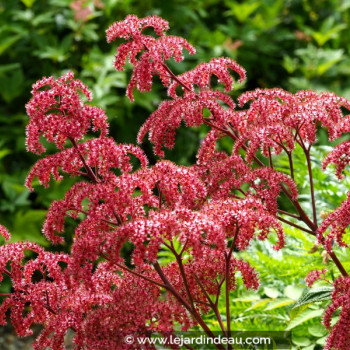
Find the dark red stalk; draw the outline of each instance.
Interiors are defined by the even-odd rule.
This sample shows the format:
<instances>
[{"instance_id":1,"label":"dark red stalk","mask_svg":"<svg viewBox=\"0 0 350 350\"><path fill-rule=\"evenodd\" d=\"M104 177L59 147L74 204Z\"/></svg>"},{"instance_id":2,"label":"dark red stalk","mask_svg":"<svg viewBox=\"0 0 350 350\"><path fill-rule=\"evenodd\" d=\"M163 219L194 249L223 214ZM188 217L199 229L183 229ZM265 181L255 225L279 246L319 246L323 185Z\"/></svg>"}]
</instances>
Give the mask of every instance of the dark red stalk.
<instances>
[{"instance_id":1,"label":"dark red stalk","mask_svg":"<svg viewBox=\"0 0 350 350\"><path fill-rule=\"evenodd\" d=\"M99 181L95 174L89 165L88 166L84 157L81 153L76 142L73 138L69 138L73 146L77 151L78 155L82 162L86 171L87 171L87 175L93 183L98 183Z\"/></svg>"},{"instance_id":2,"label":"dark red stalk","mask_svg":"<svg viewBox=\"0 0 350 350\"><path fill-rule=\"evenodd\" d=\"M186 300L184 300L182 296L178 293L168 280L164 274L161 268L158 263L159 262L155 262L153 265L155 269L159 275L167 289L183 306L187 309L202 328L209 337L214 338L215 338L215 336L212 332L195 309L193 310L190 304L188 304ZM221 350L225 350L226 349L220 344L216 347Z\"/></svg>"}]
</instances>

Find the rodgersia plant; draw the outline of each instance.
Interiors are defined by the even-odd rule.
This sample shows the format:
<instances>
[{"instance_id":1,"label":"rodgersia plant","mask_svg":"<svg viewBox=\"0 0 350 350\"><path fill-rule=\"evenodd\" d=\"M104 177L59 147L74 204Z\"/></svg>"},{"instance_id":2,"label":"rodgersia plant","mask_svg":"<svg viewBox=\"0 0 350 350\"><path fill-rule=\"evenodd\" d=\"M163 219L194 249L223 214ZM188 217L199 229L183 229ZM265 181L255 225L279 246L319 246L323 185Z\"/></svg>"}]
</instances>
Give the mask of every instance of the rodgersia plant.
<instances>
[{"instance_id":1,"label":"rodgersia plant","mask_svg":"<svg viewBox=\"0 0 350 350\"><path fill-rule=\"evenodd\" d=\"M3 296L0 312L1 323L5 324L7 310L19 336L30 335L33 323L44 327L34 344L34 349L64 349L64 335L69 328L75 332L74 342L76 349L132 349L140 346L123 343L125 334L149 336L153 333L168 334L178 329L187 330L198 325L210 336L214 335L202 316L213 311L224 334L231 335L229 293L236 288L236 273L240 272L246 288L257 289L260 283L253 267L236 257L236 251L246 249L253 239L265 240L270 234L277 237L274 249L283 248L285 241L281 221L315 236L325 248L339 271L339 276L334 282L333 300L324 317L324 325L331 330L325 349L349 349L350 291L349 276L333 250L334 245L346 246L343 237L350 222L350 196L319 225L314 190L310 156L319 125L328 130L329 138L333 140L350 131L350 117L342 114L344 110L350 110L350 101L330 93L300 91L294 94L278 89L260 89L242 94L238 99L239 109L230 96L236 74L240 81L246 79L245 70L231 58L216 58L180 75L175 75L166 64L168 60L182 61L185 50L194 55L195 50L185 39L167 35L168 22L155 15L141 19L129 15L124 21L114 23L107 31L108 43L120 38L126 39L118 48L114 63L117 70L123 70L126 60L135 66L126 92L131 101L135 88L142 92L152 90L152 78L157 75L170 96L145 122L138 135L138 143L148 134L156 155L164 157L164 147L174 147L176 130L183 120L187 126L207 125L209 130L198 151L196 164L184 168L164 159L149 167L145 153L138 146L119 144L108 135L108 122L104 111L84 103L92 97L87 87L70 73L58 78L45 78L33 85L32 97L26 107L29 120L27 131L27 150L39 154L44 153L43 139L56 145L58 152L38 160L28 175L26 186L32 190L32 180L38 178L42 185L49 186L52 177L57 181L68 175L82 178L66 194L63 200L52 202L42 231L53 244L64 242L65 218L69 216L78 221L70 254L52 253L31 242L7 243L0 248L0 272L11 277L12 293ZM295 148L302 148L309 174L312 217L308 216L299 201L293 160ZM350 142L344 141L325 158L323 165L335 163L339 179L350 160ZM273 159L282 152L289 158L289 173L284 173L275 169ZM218 151L216 146L221 138L230 138L235 142L231 152ZM277 201L281 193L295 208L290 212L280 209ZM158 263L159 251L168 250L174 257L167 265ZM226 318L219 313L219 295L226 295ZM121 252L126 243L132 245L131 262L127 262ZM314 271L306 279L310 286L327 271ZM332 314L339 309L341 317L332 328L330 321ZM149 27L154 29L154 35L147 35L142 32ZM1 226L1 234L9 240L9 232Z\"/></svg>"}]
</instances>

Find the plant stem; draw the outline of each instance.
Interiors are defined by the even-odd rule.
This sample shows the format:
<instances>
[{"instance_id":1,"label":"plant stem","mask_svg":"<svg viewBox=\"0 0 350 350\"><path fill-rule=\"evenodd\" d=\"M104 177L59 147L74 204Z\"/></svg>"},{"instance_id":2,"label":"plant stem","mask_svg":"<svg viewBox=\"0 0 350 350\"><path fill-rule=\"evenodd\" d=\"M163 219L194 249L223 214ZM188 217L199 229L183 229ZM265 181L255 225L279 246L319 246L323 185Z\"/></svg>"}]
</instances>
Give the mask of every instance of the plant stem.
<instances>
[{"instance_id":1,"label":"plant stem","mask_svg":"<svg viewBox=\"0 0 350 350\"><path fill-rule=\"evenodd\" d=\"M76 142L73 138L69 137L69 139L71 142L73 146L77 151L78 155L82 162L84 167L87 172L88 177L90 178L93 183L98 183L99 181L95 174L92 170L90 166L86 163L86 161L84 157L81 153Z\"/></svg>"},{"instance_id":2,"label":"plant stem","mask_svg":"<svg viewBox=\"0 0 350 350\"><path fill-rule=\"evenodd\" d=\"M300 216L298 215L294 215L296 214L290 213L288 212L283 210L277 209L277 212L283 214L297 219L300 220Z\"/></svg>"},{"instance_id":3,"label":"plant stem","mask_svg":"<svg viewBox=\"0 0 350 350\"><path fill-rule=\"evenodd\" d=\"M65 211L76 211L86 215L89 215L89 212L75 208L70 208ZM103 222L109 224L113 226L118 226L120 225L119 221L118 223L116 222L114 222L104 219L99 219Z\"/></svg>"},{"instance_id":4,"label":"plant stem","mask_svg":"<svg viewBox=\"0 0 350 350\"><path fill-rule=\"evenodd\" d=\"M181 256L178 255L174 249L172 250L174 254L179 267L181 276L183 281L190 304L193 310L195 311L195 308L192 295L189 287L185 271L184 272L184 267L183 265Z\"/></svg>"},{"instance_id":5,"label":"plant stem","mask_svg":"<svg viewBox=\"0 0 350 350\"><path fill-rule=\"evenodd\" d=\"M291 152L287 152L287 154L289 162L290 169L291 175L291 177L294 181L294 169L292 157Z\"/></svg>"},{"instance_id":6,"label":"plant stem","mask_svg":"<svg viewBox=\"0 0 350 350\"><path fill-rule=\"evenodd\" d=\"M115 265L124 270L130 273L147 281L158 286L159 287L167 289L165 285L160 283L156 281L133 270L119 263L115 263Z\"/></svg>"},{"instance_id":7,"label":"plant stem","mask_svg":"<svg viewBox=\"0 0 350 350\"><path fill-rule=\"evenodd\" d=\"M174 80L185 89L190 92L191 91L193 91L179 79L177 77L171 70L164 62L161 62L161 64L164 68L169 74L173 80Z\"/></svg>"},{"instance_id":8,"label":"plant stem","mask_svg":"<svg viewBox=\"0 0 350 350\"><path fill-rule=\"evenodd\" d=\"M220 327L223 332L226 337L227 335L226 330L224 325L219 311L217 305L217 303L213 303L209 295L200 281L196 274L194 274L196 281L199 286L207 299L209 303L209 305L212 309L214 312L219 323ZM219 293L219 290L218 291Z\"/></svg>"},{"instance_id":9,"label":"plant stem","mask_svg":"<svg viewBox=\"0 0 350 350\"><path fill-rule=\"evenodd\" d=\"M307 229L294 223L283 218L279 216L276 216L279 220L289 225L299 229L305 232L315 236L316 235L315 232Z\"/></svg>"},{"instance_id":10,"label":"plant stem","mask_svg":"<svg viewBox=\"0 0 350 350\"><path fill-rule=\"evenodd\" d=\"M158 262L155 262L153 265L163 282L166 287L165 288L184 306L192 315L208 336L212 338L215 338L215 336L212 332L195 309L192 309L191 305L187 303L187 302L177 291L171 284L168 280L166 276L164 274ZM225 349L221 344L217 344L217 348L221 350L225 350Z\"/></svg>"},{"instance_id":11,"label":"plant stem","mask_svg":"<svg viewBox=\"0 0 350 350\"><path fill-rule=\"evenodd\" d=\"M312 222L308 216L304 211L300 205L299 201L297 199L293 198L289 191L286 188L283 184L281 186L282 190L286 195L289 199L295 208L299 214L301 222L302 220L315 234L317 230L317 226Z\"/></svg>"},{"instance_id":12,"label":"plant stem","mask_svg":"<svg viewBox=\"0 0 350 350\"><path fill-rule=\"evenodd\" d=\"M229 296L231 287L230 278L230 262L231 258L235 245L236 240L238 236L239 230L240 227L236 223L236 229L228 255L225 251L225 291L226 311L227 335L229 339L231 336L231 324L230 305L230 300ZM230 343L228 346L228 350L232 350L232 347Z\"/></svg>"},{"instance_id":13,"label":"plant stem","mask_svg":"<svg viewBox=\"0 0 350 350\"><path fill-rule=\"evenodd\" d=\"M274 169L272 158L271 149L269 146L268 150L269 158L269 164L272 170L273 169Z\"/></svg>"},{"instance_id":14,"label":"plant stem","mask_svg":"<svg viewBox=\"0 0 350 350\"><path fill-rule=\"evenodd\" d=\"M230 288L229 269L229 260L226 256L225 273L225 280L226 282L225 287L225 291L226 311L226 317L227 331L227 335L230 339L231 335L231 325L230 306L230 297L229 299ZM228 349L228 350L232 349L232 348L229 344Z\"/></svg>"},{"instance_id":15,"label":"plant stem","mask_svg":"<svg viewBox=\"0 0 350 350\"><path fill-rule=\"evenodd\" d=\"M160 211L162 207L162 192L160 186L159 188L159 184L157 181L156 185L158 192L158 210Z\"/></svg>"},{"instance_id":16,"label":"plant stem","mask_svg":"<svg viewBox=\"0 0 350 350\"><path fill-rule=\"evenodd\" d=\"M305 148L304 151L306 156L310 185L311 196L313 215L313 221L316 227L317 225L317 217L316 206L314 190L313 178L311 165L310 152L310 146L309 148Z\"/></svg>"}]
</instances>

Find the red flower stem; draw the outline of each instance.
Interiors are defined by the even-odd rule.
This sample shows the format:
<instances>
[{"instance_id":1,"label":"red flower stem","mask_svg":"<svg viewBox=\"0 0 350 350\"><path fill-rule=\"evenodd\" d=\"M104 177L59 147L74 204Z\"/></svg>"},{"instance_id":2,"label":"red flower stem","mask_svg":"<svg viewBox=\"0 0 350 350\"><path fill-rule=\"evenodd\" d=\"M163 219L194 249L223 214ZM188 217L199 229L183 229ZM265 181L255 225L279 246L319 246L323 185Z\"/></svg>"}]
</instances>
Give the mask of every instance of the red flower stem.
<instances>
[{"instance_id":1,"label":"red flower stem","mask_svg":"<svg viewBox=\"0 0 350 350\"><path fill-rule=\"evenodd\" d=\"M71 209L67 209L67 211L77 211L83 214L88 215L89 215L89 212L82 210L74 208L69 208ZM101 221L111 225L116 226L120 225L119 221L118 223L110 221L105 219L101 219Z\"/></svg>"},{"instance_id":2,"label":"red flower stem","mask_svg":"<svg viewBox=\"0 0 350 350\"><path fill-rule=\"evenodd\" d=\"M193 300L193 299L188 283L186 275L182 261L182 259L180 255L176 253L175 249L171 248L170 248L174 255L178 264L183 282L185 286L186 292L191 306L194 312L195 310L195 306Z\"/></svg>"},{"instance_id":3,"label":"red flower stem","mask_svg":"<svg viewBox=\"0 0 350 350\"><path fill-rule=\"evenodd\" d=\"M230 136L231 136L229 131L225 129L219 127L209 122L206 118L202 118L202 121L209 126L211 126L211 127L216 129Z\"/></svg>"},{"instance_id":4,"label":"red flower stem","mask_svg":"<svg viewBox=\"0 0 350 350\"><path fill-rule=\"evenodd\" d=\"M225 278L223 275L220 280L220 283L219 281L218 283L216 279L217 287L217 291L216 296L215 305L218 306L219 298L219 297L221 293L221 289L223 284L225 280Z\"/></svg>"},{"instance_id":5,"label":"red flower stem","mask_svg":"<svg viewBox=\"0 0 350 350\"><path fill-rule=\"evenodd\" d=\"M291 152L287 152L287 154L289 162L290 169L291 175L291 177L294 181L294 169L292 157Z\"/></svg>"},{"instance_id":6,"label":"red flower stem","mask_svg":"<svg viewBox=\"0 0 350 350\"><path fill-rule=\"evenodd\" d=\"M180 258L182 256L184 252L188 242L188 239L187 239L181 250L179 254Z\"/></svg>"},{"instance_id":7,"label":"red flower stem","mask_svg":"<svg viewBox=\"0 0 350 350\"><path fill-rule=\"evenodd\" d=\"M212 306L208 303L200 300L194 299L194 301L197 305L197 303L200 304L204 305L208 307L210 307Z\"/></svg>"},{"instance_id":8,"label":"red flower stem","mask_svg":"<svg viewBox=\"0 0 350 350\"><path fill-rule=\"evenodd\" d=\"M156 281L133 270L119 263L116 263L114 264L123 270L124 270L130 273L147 281L158 286L159 287L167 289L165 285L160 283Z\"/></svg>"},{"instance_id":9,"label":"red flower stem","mask_svg":"<svg viewBox=\"0 0 350 350\"><path fill-rule=\"evenodd\" d=\"M11 273L12 272L8 272L10 271L6 268L4 268L4 272L8 277L12 278Z\"/></svg>"},{"instance_id":10,"label":"red flower stem","mask_svg":"<svg viewBox=\"0 0 350 350\"><path fill-rule=\"evenodd\" d=\"M177 77L171 70L164 62L161 62L161 64L164 68L169 74L173 80L174 80L179 84L185 89L190 92L191 91L193 91L179 79Z\"/></svg>"},{"instance_id":11,"label":"red flower stem","mask_svg":"<svg viewBox=\"0 0 350 350\"><path fill-rule=\"evenodd\" d=\"M123 221L120 215L119 214L114 212L114 216L116 217L118 224L118 225L122 225L123 223Z\"/></svg>"},{"instance_id":12,"label":"red flower stem","mask_svg":"<svg viewBox=\"0 0 350 350\"><path fill-rule=\"evenodd\" d=\"M283 214L297 219L300 220L300 216L298 215L294 215L296 214L290 213L288 212L283 210L277 209L277 212Z\"/></svg>"},{"instance_id":13,"label":"red flower stem","mask_svg":"<svg viewBox=\"0 0 350 350\"><path fill-rule=\"evenodd\" d=\"M311 198L313 215L313 222L316 229L317 231L317 215L316 208L314 191L313 178L311 164L310 153L311 145L307 148L302 138L298 132L296 132L296 140L303 150L306 157L308 170L308 173L310 185ZM299 136L299 141L297 140L297 136Z\"/></svg>"},{"instance_id":14,"label":"red flower stem","mask_svg":"<svg viewBox=\"0 0 350 350\"><path fill-rule=\"evenodd\" d=\"M317 227L310 219L304 211L300 205L299 201L298 200L293 198L290 193L283 184L281 186L282 190L286 195L292 203L296 210L299 214L300 216L300 220L304 222L315 234L317 230Z\"/></svg>"},{"instance_id":15,"label":"red flower stem","mask_svg":"<svg viewBox=\"0 0 350 350\"><path fill-rule=\"evenodd\" d=\"M231 286L230 279L230 262L231 258L235 245L236 240L239 232L239 228L240 228L237 223L236 225L236 229L228 255L225 251L225 281L226 279L225 288L226 309L227 337L230 338L231 336L231 324L230 305L230 298L229 298ZM228 350L232 350L232 346L230 343L228 346Z\"/></svg>"},{"instance_id":16,"label":"red flower stem","mask_svg":"<svg viewBox=\"0 0 350 350\"><path fill-rule=\"evenodd\" d=\"M229 269L229 262L227 258L226 257L225 276L225 282L226 280L225 289L226 311L226 317L227 331L227 335L230 339L231 335L231 324L230 305L230 300L229 296L230 288ZM228 350L232 349L231 345L230 347L229 345Z\"/></svg>"},{"instance_id":17,"label":"red flower stem","mask_svg":"<svg viewBox=\"0 0 350 350\"><path fill-rule=\"evenodd\" d=\"M277 215L276 217L281 221L289 225L299 229L305 232L315 236L316 235L315 232L307 229L294 223L283 218Z\"/></svg>"},{"instance_id":18,"label":"red flower stem","mask_svg":"<svg viewBox=\"0 0 350 350\"><path fill-rule=\"evenodd\" d=\"M336 265L340 272L341 272L342 276L347 277L349 276L347 272L342 264L339 260L335 253L334 252L330 252L328 253Z\"/></svg>"},{"instance_id":19,"label":"red flower stem","mask_svg":"<svg viewBox=\"0 0 350 350\"><path fill-rule=\"evenodd\" d=\"M271 152L271 148L269 146L268 150L269 158L269 162L271 169L274 169L272 158Z\"/></svg>"},{"instance_id":20,"label":"red flower stem","mask_svg":"<svg viewBox=\"0 0 350 350\"><path fill-rule=\"evenodd\" d=\"M159 188L159 184L157 181L156 185L158 192L158 210L160 211L162 207L162 192L160 186Z\"/></svg>"},{"instance_id":21,"label":"red flower stem","mask_svg":"<svg viewBox=\"0 0 350 350\"><path fill-rule=\"evenodd\" d=\"M167 65L165 62L161 61L158 63L160 63L170 76L170 77L174 80L185 89L190 92L191 91L193 91L181 81L172 71ZM144 43L143 43L145 50L149 52L149 50L146 44Z\"/></svg>"},{"instance_id":22,"label":"red flower stem","mask_svg":"<svg viewBox=\"0 0 350 350\"><path fill-rule=\"evenodd\" d=\"M89 165L88 166L84 157L81 153L76 142L73 138L69 138L74 148L77 150L79 157L81 160L83 164L88 176L93 183L98 183L99 181Z\"/></svg>"},{"instance_id":23,"label":"red flower stem","mask_svg":"<svg viewBox=\"0 0 350 350\"><path fill-rule=\"evenodd\" d=\"M284 146L283 142L280 137L280 142L277 141L273 139L273 141L281 147L286 153L288 157L289 165L292 179L294 180L294 171L293 162L291 154L291 151L288 150L287 147Z\"/></svg>"},{"instance_id":24,"label":"red flower stem","mask_svg":"<svg viewBox=\"0 0 350 350\"><path fill-rule=\"evenodd\" d=\"M198 277L197 277L195 273L194 276L196 280L197 283L206 297L209 303L209 305L214 312L219 323L221 329L226 337L227 337L227 333L221 317L220 313L218 309L218 305L215 303L213 303L209 295L200 281Z\"/></svg>"},{"instance_id":25,"label":"red flower stem","mask_svg":"<svg viewBox=\"0 0 350 350\"><path fill-rule=\"evenodd\" d=\"M305 155L306 155L308 171L310 184L311 197L313 214L313 221L316 227L317 225L317 217L316 206L314 190L313 178L311 165L310 154L310 146L308 149L304 148Z\"/></svg>"},{"instance_id":26,"label":"red flower stem","mask_svg":"<svg viewBox=\"0 0 350 350\"><path fill-rule=\"evenodd\" d=\"M153 265L163 282L166 287L165 287L183 306L191 313L194 318L199 324L208 336L212 338L215 338L215 336L212 332L195 309L193 310L189 304L187 302L175 289L168 280L164 274L158 262L155 262ZM225 349L221 344L217 344L217 348L221 350L225 350Z\"/></svg>"},{"instance_id":27,"label":"red flower stem","mask_svg":"<svg viewBox=\"0 0 350 350\"><path fill-rule=\"evenodd\" d=\"M333 261L336 265L339 271L341 272L342 276L347 277L349 276L347 272L342 264L334 252L333 251L328 253L330 257L331 257ZM321 242L324 247L324 242L325 240L323 236L322 235Z\"/></svg>"},{"instance_id":28,"label":"red flower stem","mask_svg":"<svg viewBox=\"0 0 350 350\"><path fill-rule=\"evenodd\" d=\"M295 207L299 213L301 217L300 220L302 221L310 227L312 231L312 235L316 236L317 232L317 228L304 212L300 206L299 202L298 201L291 198L290 199ZM337 267L340 272L344 277L348 277L348 274L343 266L334 252L329 253L329 254L331 258ZM324 239L322 236L322 240L321 242L323 246L324 244ZM280 217L279 219L282 221ZM289 221L288 224L290 224Z\"/></svg>"},{"instance_id":29,"label":"red flower stem","mask_svg":"<svg viewBox=\"0 0 350 350\"><path fill-rule=\"evenodd\" d=\"M136 276L148 281L149 282L158 286L158 287L165 288L166 288L166 286L150 278L139 273L131 269L126 266L119 263L115 263L113 264L124 270ZM106 260L110 262L111 262L111 259L107 255L102 252L99 254Z\"/></svg>"}]
</instances>

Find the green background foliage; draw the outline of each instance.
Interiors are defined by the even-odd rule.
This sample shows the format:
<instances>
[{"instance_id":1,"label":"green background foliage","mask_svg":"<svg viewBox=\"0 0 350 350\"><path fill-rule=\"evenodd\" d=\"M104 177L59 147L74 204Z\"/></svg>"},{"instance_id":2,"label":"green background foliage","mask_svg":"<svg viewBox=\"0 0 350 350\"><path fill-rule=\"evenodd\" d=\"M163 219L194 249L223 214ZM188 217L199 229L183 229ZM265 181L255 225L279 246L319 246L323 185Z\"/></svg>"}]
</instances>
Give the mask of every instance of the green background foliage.
<instances>
[{"instance_id":1,"label":"green background foliage","mask_svg":"<svg viewBox=\"0 0 350 350\"><path fill-rule=\"evenodd\" d=\"M30 193L23 185L26 174L37 158L25 151L25 127L27 120L24 107L30 96L31 85L43 76L59 75L68 70L74 71L79 79L88 84L94 94L93 104L105 109L111 124L111 134L119 142L135 142L137 131L144 121L166 95L158 81L151 93L141 95L136 93L134 105L125 98L125 88L131 71L115 72L112 63L116 45L106 45L105 30L112 23L132 13L142 17L153 14L162 16L170 22L170 34L184 37L197 48L197 54L176 65L169 62L175 73L180 73L215 56L227 56L236 60L247 70L248 78L244 85L238 85L233 93L234 98L244 89L280 87L293 91L301 89L330 90L350 99L349 79L350 75L350 0L251 0L243 1L221 0L142 0L114 0L86 1L90 14L84 19L77 19L70 0L0 0L0 222L8 227L13 234L13 240L27 239L48 245L40 232L47 208L52 200L61 198L74 180L68 179L52 185L48 191L37 185L35 193ZM303 278L310 269L323 267L320 251L311 256L306 253L314 243L295 230L289 230L289 249L272 255L269 244L257 243L241 255L258 268L262 281L258 294L247 294L239 287L233 298L236 319L234 324L237 329L258 329L278 330L290 327L292 320L289 311L305 286ZM327 150L325 137L321 134L318 147L313 155L318 207L323 210L334 209L343 198L350 184L340 185L331 172L323 173L319 170L320 158ZM294 347L310 350L320 349L326 333L319 324L321 307L317 304L307 308L302 322L294 322L296 333ZM205 133L205 129L195 130L182 127L178 134L175 149L166 153L167 157L181 164L192 164L201 138ZM302 197L307 191L307 175L302 164L297 175L304 187L300 188ZM154 163L151 145L145 142L143 147ZM279 165L283 169L286 165L286 160L281 159ZM350 261L349 257L341 250L342 257ZM223 144L223 148L230 148L231 144ZM305 197L306 208L310 201Z\"/></svg>"}]
</instances>

